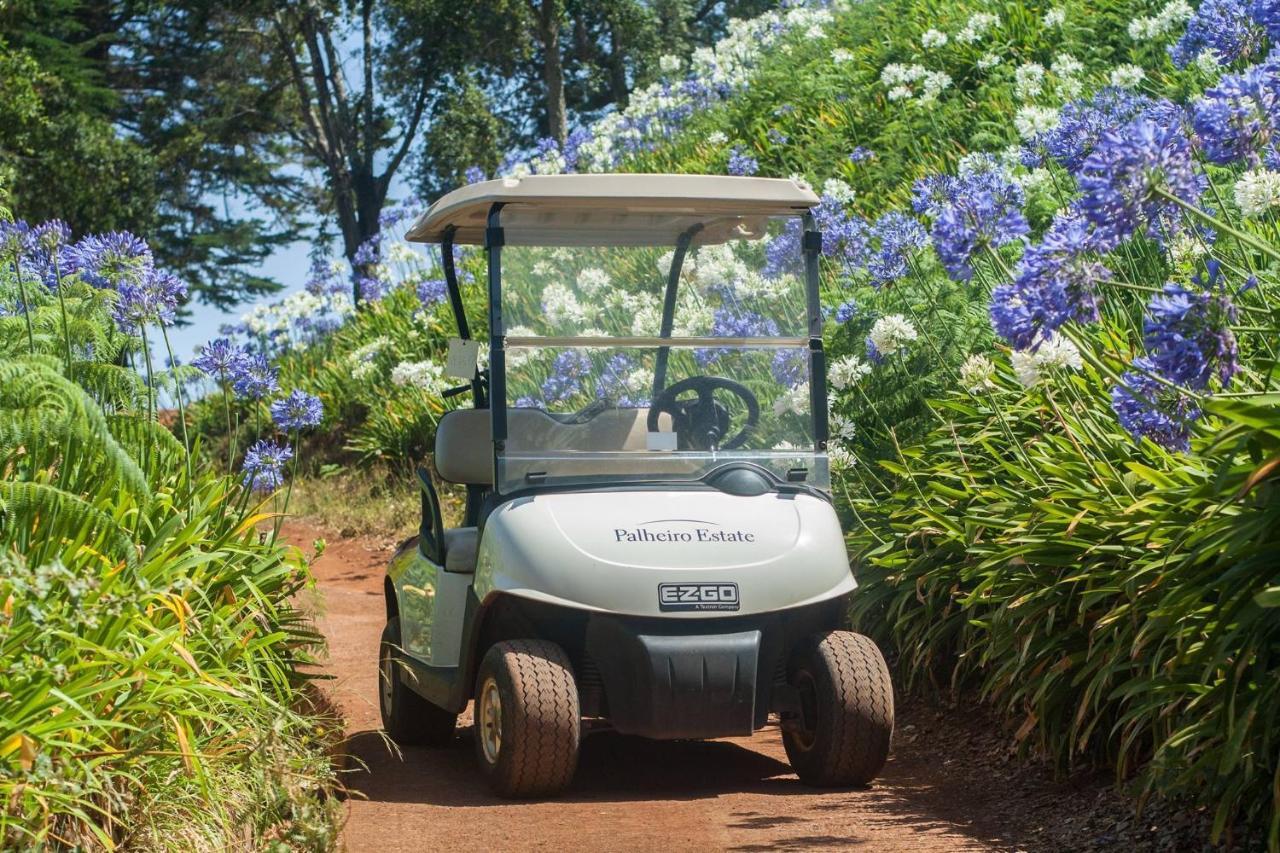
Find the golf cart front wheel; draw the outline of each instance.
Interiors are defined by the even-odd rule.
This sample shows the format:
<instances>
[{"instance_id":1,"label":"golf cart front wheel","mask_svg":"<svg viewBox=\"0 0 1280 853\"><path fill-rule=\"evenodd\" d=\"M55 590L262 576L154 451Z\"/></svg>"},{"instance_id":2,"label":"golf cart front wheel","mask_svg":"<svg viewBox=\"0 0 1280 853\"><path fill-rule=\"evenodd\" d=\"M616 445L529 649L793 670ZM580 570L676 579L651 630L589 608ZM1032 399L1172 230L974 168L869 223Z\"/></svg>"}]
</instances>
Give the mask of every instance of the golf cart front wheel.
<instances>
[{"instance_id":1,"label":"golf cart front wheel","mask_svg":"<svg viewBox=\"0 0 1280 853\"><path fill-rule=\"evenodd\" d=\"M479 762L493 790L501 796L515 798L557 795L568 786L577 767L581 718L578 693L570 661L558 644L537 640L517 640L497 643L486 654L477 673L475 701L475 741Z\"/></svg>"},{"instance_id":2,"label":"golf cart front wheel","mask_svg":"<svg viewBox=\"0 0 1280 853\"><path fill-rule=\"evenodd\" d=\"M887 666L877 646L867 637L849 631L833 631L815 636L796 650L788 670L788 680L800 695L800 719L782 735L789 761L803 783L820 787L862 786L873 780L883 768L889 752L894 716L892 687Z\"/></svg>"},{"instance_id":3,"label":"golf cart front wheel","mask_svg":"<svg viewBox=\"0 0 1280 853\"><path fill-rule=\"evenodd\" d=\"M402 654L399 619L395 617L389 619L381 638L379 654L379 702L383 728L397 744L420 746L445 746L451 742L455 733L456 716L424 699L403 683L401 676Z\"/></svg>"}]
</instances>

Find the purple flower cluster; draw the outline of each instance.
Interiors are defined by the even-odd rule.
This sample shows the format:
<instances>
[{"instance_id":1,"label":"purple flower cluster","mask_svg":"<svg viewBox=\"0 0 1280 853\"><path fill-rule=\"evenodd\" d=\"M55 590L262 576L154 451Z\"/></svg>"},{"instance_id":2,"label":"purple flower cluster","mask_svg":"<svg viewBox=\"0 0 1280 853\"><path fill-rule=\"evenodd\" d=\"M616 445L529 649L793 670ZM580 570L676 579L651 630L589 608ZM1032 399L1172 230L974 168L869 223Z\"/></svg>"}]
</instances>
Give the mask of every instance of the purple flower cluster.
<instances>
[{"instance_id":1,"label":"purple flower cluster","mask_svg":"<svg viewBox=\"0 0 1280 853\"><path fill-rule=\"evenodd\" d=\"M280 430L289 431L318 426L323 418L323 406L319 398L295 388L288 396L271 403L270 410L273 421Z\"/></svg>"},{"instance_id":2,"label":"purple flower cluster","mask_svg":"<svg viewBox=\"0 0 1280 853\"><path fill-rule=\"evenodd\" d=\"M1184 68L1194 61L1206 50L1211 50L1221 64L1228 65L1258 54L1265 46L1266 32L1251 14L1247 0L1204 0L1188 23L1185 32L1178 42L1169 47L1169 54L1177 68Z\"/></svg>"},{"instance_id":3,"label":"purple flower cluster","mask_svg":"<svg viewBox=\"0 0 1280 853\"><path fill-rule=\"evenodd\" d=\"M775 337L779 335L779 327L774 320L754 311L742 310L736 305L725 304L714 310L710 337ZM702 367L706 367L716 362L721 357L736 351L725 349L711 349L701 348L694 350L695 361Z\"/></svg>"},{"instance_id":4,"label":"purple flower cluster","mask_svg":"<svg viewBox=\"0 0 1280 853\"><path fill-rule=\"evenodd\" d=\"M1030 229L1021 208L1026 198L1021 187L1000 170L992 168L974 171L944 180L926 178L916 184L917 210L932 212L935 218L929 235L944 267L953 279L966 282L974 275L971 263L974 255L985 248L997 248L1025 235Z\"/></svg>"},{"instance_id":5,"label":"purple flower cluster","mask_svg":"<svg viewBox=\"0 0 1280 853\"><path fill-rule=\"evenodd\" d=\"M871 237L880 241L878 249L868 253L867 266L873 286L880 287L905 277L909 270L909 261L912 255L927 244L928 238L924 229L917 220L903 213L894 211L882 215L871 228Z\"/></svg>"},{"instance_id":6,"label":"purple flower cluster","mask_svg":"<svg viewBox=\"0 0 1280 853\"><path fill-rule=\"evenodd\" d=\"M305 284L305 289L313 295L320 296L343 292L347 289L347 285L337 273L330 259L326 256L316 256L312 261L309 272L309 276Z\"/></svg>"},{"instance_id":7,"label":"purple flower cluster","mask_svg":"<svg viewBox=\"0 0 1280 853\"><path fill-rule=\"evenodd\" d=\"M485 181L488 177L485 171L481 167L473 165L467 168L463 174L463 182L468 185Z\"/></svg>"},{"instance_id":8,"label":"purple flower cluster","mask_svg":"<svg viewBox=\"0 0 1280 853\"><path fill-rule=\"evenodd\" d=\"M596 397L621 408L640 408L649 406L650 402L647 396L631 396L627 381L637 368L637 363L628 355L619 353L612 356L606 361L598 381Z\"/></svg>"},{"instance_id":9,"label":"purple flower cluster","mask_svg":"<svg viewBox=\"0 0 1280 853\"><path fill-rule=\"evenodd\" d=\"M1101 248L1111 248L1139 233L1160 241L1180 231L1181 217L1177 205L1165 196L1170 195L1189 205L1197 204L1207 185L1206 179L1193 162L1191 143L1180 127L1168 127L1148 118L1142 118L1122 128L1104 132L1095 150L1087 157L1080 170L1079 184L1082 195L1078 207L1094 229Z\"/></svg>"},{"instance_id":10,"label":"purple flower cluster","mask_svg":"<svg viewBox=\"0 0 1280 853\"><path fill-rule=\"evenodd\" d=\"M856 304L852 299L843 303L835 309L834 316L835 321L839 324L844 324L856 316L857 310Z\"/></svg>"},{"instance_id":11,"label":"purple flower cluster","mask_svg":"<svg viewBox=\"0 0 1280 853\"><path fill-rule=\"evenodd\" d=\"M199 354L191 364L206 374L217 379L218 383L227 383L240 372L248 357L247 352L234 346L228 338L218 338L202 346Z\"/></svg>"},{"instance_id":12,"label":"purple flower cluster","mask_svg":"<svg viewBox=\"0 0 1280 853\"><path fill-rule=\"evenodd\" d=\"M1144 341L1150 362L1158 373L1173 382L1197 390L1205 388L1215 375L1224 388L1239 369L1237 341L1229 325L1237 320L1236 309L1229 296L1220 289L1215 293L1212 286L1218 276L1216 264L1211 269L1208 289L1192 291L1174 283L1167 283L1162 292L1150 300L1144 326ZM1197 278L1193 282L1204 287L1205 282Z\"/></svg>"},{"instance_id":13,"label":"purple flower cluster","mask_svg":"<svg viewBox=\"0 0 1280 853\"><path fill-rule=\"evenodd\" d=\"M848 159L855 164L869 160L875 157L875 152L862 146L857 146L850 153Z\"/></svg>"},{"instance_id":14,"label":"purple flower cluster","mask_svg":"<svg viewBox=\"0 0 1280 853\"><path fill-rule=\"evenodd\" d=\"M129 232L111 232L101 235L89 235L66 247L59 255L63 274L78 274L82 280L97 288L110 288L128 283L139 284L153 267L152 254L144 241Z\"/></svg>"},{"instance_id":15,"label":"purple flower cluster","mask_svg":"<svg viewBox=\"0 0 1280 853\"><path fill-rule=\"evenodd\" d=\"M865 220L847 213L843 201L829 195L823 195L818 206L812 209L815 225L822 235L822 256L840 260L848 270L865 266L870 229ZM764 276L774 278L790 273L795 274L801 270L802 223L793 217L786 224L783 230L766 244Z\"/></svg>"},{"instance_id":16,"label":"purple flower cluster","mask_svg":"<svg viewBox=\"0 0 1280 853\"><path fill-rule=\"evenodd\" d=\"M117 299L112 311L112 316L119 328L127 334L137 334L149 323L168 325L174 320L178 306L187 294L187 285L171 273L148 268L139 281L123 280L117 290Z\"/></svg>"},{"instance_id":17,"label":"purple flower cluster","mask_svg":"<svg viewBox=\"0 0 1280 853\"><path fill-rule=\"evenodd\" d=\"M1018 265L1014 282L994 287L989 311L993 326L997 333L1018 350L1026 349L1047 338L1070 319L1084 324L1098 319L1096 282L1110 280L1111 274L1105 265L1089 256L1094 246L1087 222L1078 216L1067 214L1058 217L1045 234L1042 242L1027 249Z\"/></svg>"},{"instance_id":18,"label":"purple flower cluster","mask_svg":"<svg viewBox=\"0 0 1280 853\"><path fill-rule=\"evenodd\" d=\"M1193 125L1206 157L1214 163L1224 164L1242 161L1255 168L1263 159L1270 166L1280 165L1276 142L1276 132L1280 122L1280 61L1272 61L1247 69L1237 74L1226 74L1193 105Z\"/></svg>"},{"instance_id":19,"label":"purple flower cluster","mask_svg":"<svg viewBox=\"0 0 1280 853\"><path fill-rule=\"evenodd\" d=\"M1274 41L1280 41L1280 0L1255 0L1250 8L1250 14L1257 23L1263 27L1269 37Z\"/></svg>"},{"instance_id":20,"label":"purple flower cluster","mask_svg":"<svg viewBox=\"0 0 1280 853\"><path fill-rule=\"evenodd\" d=\"M808 372L808 361L805 352L793 348L777 350L772 358L771 371L776 382L783 387L792 388L807 380Z\"/></svg>"},{"instance_id":21,"label":"purple flower cluster","mask_svg":"<svg viewBox=\"0 0 1280 853\"><path fill-rule=\"evenodd\" d=\"M758 161L736 145L730 151L727 166L728 174L736 176L753 176L760 170Z\"/></svg>"},{"instance_id":22,"label":"purple flower cluster","mask_svg":"<svg viewBox=\"0 0 1280 853\"><path fill-rule=\"evenodd\" d=\"M1133 362L1136 370L1125 372L1120 381L1111 391L1112 406L1122 427L1136 438L1146 437L1170 451L1185 452L1189 450L1192 423L1203 414L1189 396L1154 379L1150 374L1156 372L1156 366L1149 358L1138 358Z\"/></svg>"},{"instance_id":23,"label":"purple flower cluster","mask_svg":"<svg viewBox=\"0 0 1280 853\"><path fill-rule=\"evenodd\" d=\"M416 293L423 306L429 308L444 301L447 296L447 282L441 278L434 278L421 281L416 285Z\"/></svg>"},{"instance_id":24,"label":"purple flower cluster","mask_svg":"<svg viewBox=\"0 0 1280 853\"><path fill-rule=\"evenodd\" d=\"M358 286L361 300L367 302L377 302L384 298L390 290L390 283L379 276L361 276L358 281Z\"/></svg>"},{"instance_id":25,"label":"purple flower cluster","mask_svg":"<svg viewBox=\"0 0 1280 853\"><path fill-rule=\"evenodd\" d=\"M283 484L285 463L293 456L292 450L286 445L274 443L264 439L257 442L246 451L242 469L244 486L254 492L265 493L273 492Z\"/></svg>"},{"instance_id":26,"label":"purple flower cluster","mask_svg":"<svg viewBox=\"0 0 1280 853\"><path fill-rule=\"evenodd\" d=\"M578 350L568 350L559 354L553 361L550 375L544 382L540 389L543 397L548 403L558 403L569 399L583 391L583 380L589 378L592 372L592 363L587 354Z\"/></svg>"},{"instance_id":27,"label":"purple flower cluster","mask_svg":"<svg viewBox=\"0 0 1280 853\"><path fill-rule=\"evenodd\" d=\"M1024 149L1022 161L1030 168L1042 166L1046 156L1074 174L1078 171L1105 131L1126 125L1141 115L1153 105L1151 99L1128 90L1114 87L1104 87L1088 99L1075 100L1063 106L1056 126L1040 136Z\"/></svg>"},{"instance_id":28,"label":"purple flower cluster","mask_svg":"<svg viewBox=\"0 0 1280 853\"><path fill-rule=\"evenodd\" d=\"M265 354L258 353L246 356L238 363L236 372L232 374L233 387L237 395L251 399L262 399L273 395L278 389L278 370L273 367Z\"/></svg>"},{"instance_id":29,"label":"purple flower cluster","mask_svg":"<svg viewBox=\"0 0 1280 853\"><path fill-rule=\"evenodd\" d=\"M371 236L358 246L352 258L353 265L360 267L369 266L379 263L381 259L381 252L382 232L377 232Z\"/></svg>"}]
</instances>

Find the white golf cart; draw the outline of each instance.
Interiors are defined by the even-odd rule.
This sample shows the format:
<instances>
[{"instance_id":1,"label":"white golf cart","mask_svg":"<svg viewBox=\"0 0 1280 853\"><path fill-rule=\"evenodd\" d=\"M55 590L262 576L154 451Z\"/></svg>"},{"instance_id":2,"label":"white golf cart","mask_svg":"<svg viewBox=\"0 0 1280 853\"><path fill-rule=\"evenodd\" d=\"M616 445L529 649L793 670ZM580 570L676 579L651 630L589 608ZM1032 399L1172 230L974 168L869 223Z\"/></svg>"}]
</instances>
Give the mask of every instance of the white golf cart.
<instances>
[{"instance_id":1,"label":"white golf cart","mask_svg":"<svg viewBox=\"0 0 1280 853\"><path fill-rule=\"evenodd\" d=\"M457 715L473 700L477 757L494 790L505 796L546 796L562 791L573 779L582 732L607 729L661 740L750 735L777 714L790 761L803 782L821 786L862 785L874 778L886 760L893 724L892 689L884 659L871 640L842 629L854 580L829 490L826 396L817 267L821 243L810 213L818 197L790 180L676 175L563 175L489 181L457 190L438 201L410 228L408 240L441 244L448 292L460 334L451 351L452 371L467 376L475 408L452 411L439 420L433 463L441 479L466 486L465 526L445 530L431 477L420 471L424 515L420 535L393 559L384 584L388 622L380 648L381 708L385 729L401 744L438 744L452 739ZM488 261L488 368L479 368L453 260L453 245L483 245Z\"/></svg>"}]
</instances>

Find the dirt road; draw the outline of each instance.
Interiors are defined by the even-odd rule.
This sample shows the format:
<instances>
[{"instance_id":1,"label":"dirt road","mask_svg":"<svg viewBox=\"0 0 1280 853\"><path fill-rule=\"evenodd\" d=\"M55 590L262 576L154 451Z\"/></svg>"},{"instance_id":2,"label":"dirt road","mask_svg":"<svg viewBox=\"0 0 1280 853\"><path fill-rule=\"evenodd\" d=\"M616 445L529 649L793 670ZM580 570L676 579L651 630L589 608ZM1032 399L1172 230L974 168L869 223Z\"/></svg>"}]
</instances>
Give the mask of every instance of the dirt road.
<instances>
[{"instance_id":1,"label":"dirt road","mask_svg":"<svg viewBox=\"0 0 1280 853\"><path fill-rule=\"evenodd\" d=\"M345 843L350 851L469 850L816 850L857 848L864 851L1066 849L1067 838L1053 829L1051 844L1045 840L1046 824L1079 819L1073 833L1084 832L1091 842L1118 841L1086 813L1108 795L1096 780L1074 786L1053 784L1043 770L1017 765L1003 751L1003 742L985 722L900 703L894 753L880 781L866 790L822 791L802 786L788 767L776 726L751 737L704 742L661 743L603 733L584 740L576 782L565 797L547 802L510 802L490 796L475 767L469 717L462 719L453 747L440 750L406 749L402 756L392 753L378 731L376 654L384 619L381 595L382 570L394 543L328 535L329 548L314 567L318 582L317 623L329 640L327 691L346 716L350 753L368 769L351 773ZM290 540L308 550L316 530L295 523L287 529Z\"/></svg>"}]
</instances>

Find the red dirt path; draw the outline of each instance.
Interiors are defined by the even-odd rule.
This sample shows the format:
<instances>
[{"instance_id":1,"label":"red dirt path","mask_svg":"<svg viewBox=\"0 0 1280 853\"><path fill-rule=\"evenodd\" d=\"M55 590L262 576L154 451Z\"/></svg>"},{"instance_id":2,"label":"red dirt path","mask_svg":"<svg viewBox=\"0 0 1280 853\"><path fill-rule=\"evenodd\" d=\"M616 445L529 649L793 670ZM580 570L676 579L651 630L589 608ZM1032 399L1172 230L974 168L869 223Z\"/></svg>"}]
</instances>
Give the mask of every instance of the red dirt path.
<instances>
[{"instance_id":1,"label":"red dirt path","mask_svg":"<svg viewBox=\"0 0 1280 853\"><path fill-rule=\"evenodd\" d=\"M312 540L324 534L329 548L313 566L317 581L316 622L330 644L324 688L346 717L348 752L368 769L351 771L344 841L350 851L450 850L808 850L855 849L868 851L1062 849L1072 845L1046 824L1072 820L1063 800L1087 803L1106 796L1095 781L1080 787L1052 784L1041 770L1019 766L1002 753L1002 742L980 721L900 702L894 752L881 779L865 790L822 791L802 786L788 767L776 726L750 737L673 744L599 733L584 740L576 782L564 797L546 802L511 802L492 797L475 769L469 716L463 716L453 747L392 752L379 732L375 657L383 623L382 572L395 543L366 538L340 538L296 522L285 527L289 539L309 552Z\"/></svg>"}]
</instances>

